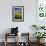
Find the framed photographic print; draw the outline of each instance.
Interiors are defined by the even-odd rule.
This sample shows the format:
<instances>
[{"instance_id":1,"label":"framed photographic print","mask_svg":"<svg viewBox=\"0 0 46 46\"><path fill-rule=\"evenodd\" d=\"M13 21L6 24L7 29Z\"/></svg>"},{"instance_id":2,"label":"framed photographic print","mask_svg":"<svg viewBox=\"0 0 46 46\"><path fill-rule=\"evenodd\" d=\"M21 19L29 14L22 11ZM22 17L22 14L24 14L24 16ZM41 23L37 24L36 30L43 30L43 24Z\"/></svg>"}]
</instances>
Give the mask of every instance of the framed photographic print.
<instances>
[{"instance_id":1,"label":"framed photographic print","mask_svg":"<svg viewBox=\"0 0 46 46\"><path fill-rule=\"evenodd\" d=\"M12 6L12 21L15 22L23 22L24 20L24 6Z\"/></svg>"}]
</instances>

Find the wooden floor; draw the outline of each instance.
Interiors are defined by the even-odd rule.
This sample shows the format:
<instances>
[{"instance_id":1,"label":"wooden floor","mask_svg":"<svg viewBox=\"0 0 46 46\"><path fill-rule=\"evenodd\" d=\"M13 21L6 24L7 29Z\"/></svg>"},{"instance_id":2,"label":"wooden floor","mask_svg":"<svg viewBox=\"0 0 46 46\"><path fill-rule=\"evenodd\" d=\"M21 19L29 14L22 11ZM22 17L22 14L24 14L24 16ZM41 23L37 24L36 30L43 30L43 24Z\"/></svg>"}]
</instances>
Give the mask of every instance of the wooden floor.
<instances>
[{"instance_id":1,"label":"wooden floor","mask_svg":"<svg viewBox=\"0 0 46 46\"><path fill-rule=\"evenodd\" d=\"M15 46L15 41L14 43L10 42L10 44L9 42L7 46ZM30 43L30 46L37 46L37 43L32 43L34 42ZM3 41L2 44L0 41L0 46L5 46ZM43 43L45 44L40 46L46 46L46 43ZM22 45L21 44L21 46L22 46ZM25 45L24 44L24 46L25 46Z\"/></svg>"}]
</instances>

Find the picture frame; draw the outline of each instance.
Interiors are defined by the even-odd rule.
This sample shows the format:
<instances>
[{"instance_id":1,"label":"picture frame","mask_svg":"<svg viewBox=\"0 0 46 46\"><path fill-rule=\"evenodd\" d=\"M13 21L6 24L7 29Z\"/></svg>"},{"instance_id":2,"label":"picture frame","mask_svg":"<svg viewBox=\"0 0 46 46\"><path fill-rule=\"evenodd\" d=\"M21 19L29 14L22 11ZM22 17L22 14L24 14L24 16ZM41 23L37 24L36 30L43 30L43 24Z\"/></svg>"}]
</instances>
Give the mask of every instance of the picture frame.
<instances>
[{"instance_id":1,"label":"picture frame","mask_svg":"<svg viewBox=\"0 0 46 46\"><path fill-rule=\"evenodd\" d=\"M12 6L12 21L15 22L23 22L24 20L24 6Z\"/></svg>"}]
</instances>

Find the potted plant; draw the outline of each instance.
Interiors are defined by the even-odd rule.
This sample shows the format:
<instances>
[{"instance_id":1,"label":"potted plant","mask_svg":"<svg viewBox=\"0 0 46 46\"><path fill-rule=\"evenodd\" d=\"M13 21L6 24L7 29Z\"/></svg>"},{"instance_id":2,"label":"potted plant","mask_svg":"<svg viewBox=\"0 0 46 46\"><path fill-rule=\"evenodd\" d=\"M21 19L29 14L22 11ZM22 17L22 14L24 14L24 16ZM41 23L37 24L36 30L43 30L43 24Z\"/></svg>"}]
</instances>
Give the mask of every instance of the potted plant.
<instances>
[{"instance_id":1,"label":"potted plant","mask_svg":"<svg viewBox=\"0 0 46 46\"><path fill-rule=\"evenodd\" d=\"M40 29L45 29L45 26L41 26Z\"/></svg>"},{"instance_id":2,"label":"potted plant","mask_svg":"<svg viewBox=\"0 0 46 46\"><path fill-rule=\"evenodd\" d=\"M33 25L31 26L37 30L41 29L45 29L45 26L41 26Z\"/></svg>"},{"instance_id":3,"label":"potted plant","mask_svg":"<svg viewBox=\"0 0 46 46\"><path fill-rule=\"evenodd\" d=\"M36 32L33 34L37 39L38 43L40 43L40 41L43 37L46 38L43 36L46 36L45 34L46 34L45 32Z\"/></svg>"},{"instance_id":4,"label":"potted plant","mask_svg":"<svg viewBox=\"0 0 46 46\"><path fill-rule=\"evenodd\" d=\"M31 26L37 30L39 29L37 25L33 25Z\"/></svg>"}]
</instances>

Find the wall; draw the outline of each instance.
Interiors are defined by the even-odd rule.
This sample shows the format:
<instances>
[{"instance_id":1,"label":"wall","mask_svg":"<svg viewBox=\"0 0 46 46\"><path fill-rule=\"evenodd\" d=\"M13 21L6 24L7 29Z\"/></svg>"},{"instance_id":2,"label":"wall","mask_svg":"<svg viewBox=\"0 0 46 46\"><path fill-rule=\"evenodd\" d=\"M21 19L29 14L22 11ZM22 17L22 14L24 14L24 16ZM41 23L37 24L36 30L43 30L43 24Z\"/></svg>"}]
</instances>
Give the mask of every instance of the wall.
<instances>
[{"instance_id":1,"label":"wall","mask_svg":"<svg viewBox=\"0 0 46 46\"><path fill-rule=\"evenodd\" d=\"M30 32L30 36L32 36L32 32L33 32L30 26L33 24L36 24L36 0L1 0L0 3L0 34L2 34L6 32L10 32L9 28L13 27L17 27L15 26L19 27L19 32ZM24 6L24 22L12 22L12 6Z\"/></svg>"}]
</instances>

